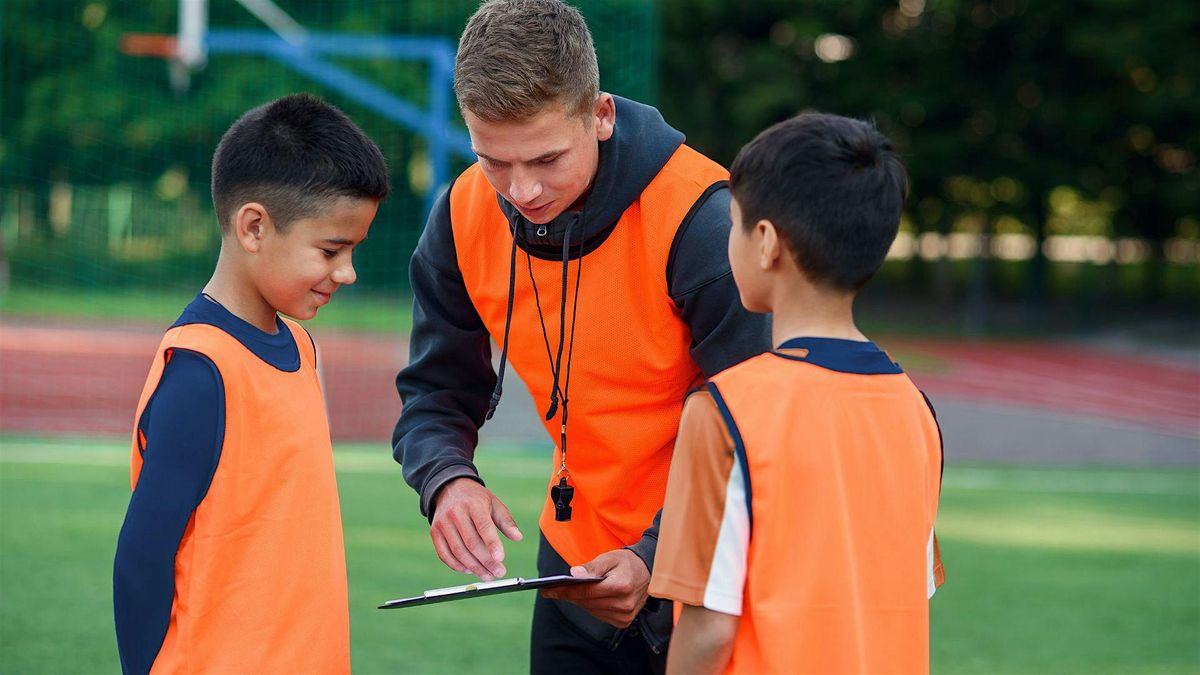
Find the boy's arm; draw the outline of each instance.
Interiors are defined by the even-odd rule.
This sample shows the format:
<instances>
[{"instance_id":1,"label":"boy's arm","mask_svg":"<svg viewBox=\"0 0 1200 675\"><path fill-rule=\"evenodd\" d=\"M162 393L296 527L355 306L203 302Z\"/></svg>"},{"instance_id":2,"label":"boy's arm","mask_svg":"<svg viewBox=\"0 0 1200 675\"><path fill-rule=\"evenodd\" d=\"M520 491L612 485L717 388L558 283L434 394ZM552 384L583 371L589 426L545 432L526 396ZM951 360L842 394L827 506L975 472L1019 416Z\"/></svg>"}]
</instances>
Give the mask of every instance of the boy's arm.
<instances>
[{"instance_id":1,"label":"boy's arm","mask_svg":"<svg viewBox=\"0 0 1200 675\"><path fill-rule=\"evenodd\" d=\"M141 470L118 538L113 577L116 634L122 669L125 673L149 673L168 630L174 596L175 557L189 520L206 493L219 460L224 426L224 394L221 378L214 364L201 354L177 349L163 372L162 378L138 425L147 440Z\"/></svg>"},{"instance_id":2,"label":"boy's arm","mask_svg":"<svg viewBox=\"0 0 1200 675\"><path fill-rule=\"evenodd\" d=\"M676 672L704 672L721 669L727 661L741 612L750 532L748 501L734 443L711 395L706 390L691 395L685 404L668 481L658 550L649 595L682 603L686 623L682 618L673 635L668 667Z\"/></svg>"},{"instance_id":3,"label":"boy's arm","mask_svg":"<svg viewBox=\"0 0 1200 675\"><path fill-rule=\"evenodd\" d=\"M672 637L668 654L667 675L685 675L719 673L724 671L732 652L740 617L726 614L691 605L684 605L679 620Z\"/></svg>"},{"instance_id":4,"label":"boy's arm","mask_svg":"<svg viewBox=\"0 0 1200 675\"><path fill-rule=\"evenodd\" d=\"M454 479L465 477L482 483L471 459L497 377L492 367L489 335L468 295L458 265L450 219L449 188L437 200L410 262L410 279L413 296L413 325L409 346L409 364L396 376L396 388L404 404L392 438L394 459L402 464L405 481L419 493L422 514L432 518L438 490Z\"/></svg>"}]
</instances>

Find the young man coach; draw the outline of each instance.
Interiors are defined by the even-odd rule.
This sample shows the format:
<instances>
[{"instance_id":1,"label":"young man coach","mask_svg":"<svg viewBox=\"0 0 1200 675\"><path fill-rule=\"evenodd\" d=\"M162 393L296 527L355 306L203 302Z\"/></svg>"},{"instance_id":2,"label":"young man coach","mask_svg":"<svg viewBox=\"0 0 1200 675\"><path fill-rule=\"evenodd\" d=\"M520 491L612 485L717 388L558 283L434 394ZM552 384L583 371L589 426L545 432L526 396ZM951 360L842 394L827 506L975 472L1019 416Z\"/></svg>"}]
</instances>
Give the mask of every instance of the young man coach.
<instances>
[{"instance_id":1,"label":"young man coach","mask_svg":"<svg viewBox=\"0 0 1200 675\"><path fill-rule=\"evenodd\" d=\"M409 364L395 379L404 407L393 436L394 455L431 521L431 540L443 563L488 580L506 574L498 529L513 540L523 537L507 508L485 485L472 462L480 427L499 403L506 367L513 366L528 386L556 448L540 522L539 574L577 573L606 577L596 584L546 592L535 600L531 657L532 672L662 672L671 624L669 603L646 602L663 497L683 399L704 378L769 348L769 318L744 312L725 256L730 227L727 170L688 147L654 108L601 92L592 38L579 11L556 0L491 0L471 17L461 38L455 68L455 91L479 161L462 173L436 203L410 264L414 317ZM490 338L501 348L499 375L492 367Z\"/></svg>"}]
</instances>

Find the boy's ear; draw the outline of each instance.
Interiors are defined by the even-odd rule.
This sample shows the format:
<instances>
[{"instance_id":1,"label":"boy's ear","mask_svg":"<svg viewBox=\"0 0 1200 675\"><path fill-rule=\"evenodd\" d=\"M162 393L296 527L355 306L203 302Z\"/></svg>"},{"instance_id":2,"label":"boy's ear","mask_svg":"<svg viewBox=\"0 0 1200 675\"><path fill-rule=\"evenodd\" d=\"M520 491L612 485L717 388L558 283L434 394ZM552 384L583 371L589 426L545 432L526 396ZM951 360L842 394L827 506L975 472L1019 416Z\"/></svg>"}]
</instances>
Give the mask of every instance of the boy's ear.
<instances>
[{"instance_id":1,"label":"boy's ear","mask_svg":"<svg viewBox=\"0 0 1200 675\"><path fill-rule=\"evenodd\" d=\"M233 222L233 233L243 249L249 253L257 253L261 248L263 240L268 233L274 228L273 222L265 207L261 203L249 202L240 207L235 215Z\"/></svg>"},{"instance_id":2,"label":"boy's ear","mask_svg":"<svg viewBox=\"0 0 1200 675\"><path fill-rule=\"evenodd\" d=\"M783 252L781 239L775 226L770 220L763 219L757 222L755 227L760 244L760 269L769 270L775 266Z\"/></svg>"}]
</instances>

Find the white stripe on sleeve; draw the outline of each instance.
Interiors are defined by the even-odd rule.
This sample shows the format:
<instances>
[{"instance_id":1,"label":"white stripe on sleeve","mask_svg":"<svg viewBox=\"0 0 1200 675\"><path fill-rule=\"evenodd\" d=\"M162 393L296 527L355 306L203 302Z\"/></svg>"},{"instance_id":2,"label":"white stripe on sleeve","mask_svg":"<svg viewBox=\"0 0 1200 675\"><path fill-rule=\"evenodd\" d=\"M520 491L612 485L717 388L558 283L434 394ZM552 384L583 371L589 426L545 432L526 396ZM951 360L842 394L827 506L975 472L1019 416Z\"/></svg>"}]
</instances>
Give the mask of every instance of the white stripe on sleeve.
<instances>
[{"instance_id":1,"label":"white stripe on sleeve","mask_svg":"<svg viewBox=\"0 0 1200 675\"><path fill-rule=\"evenodd\" d=\"M746 574L750 528L747 498L741 463L735 458L728 478L723 516L703 601L704 608L730 615L740 616L742 612L743 592Z\"/></svg>"},{"instance_id":2,"label":"white stripe on sleeve","mask_svg":"<svg viewBox=\"0 0 1200 675\"><path fill-rule=\"evenodd\" d=\"M931 529L927 546L927 599L932 598L937 589L937 585L935 573L935 564L934 533Z\"/></svg>"}]
</instances>

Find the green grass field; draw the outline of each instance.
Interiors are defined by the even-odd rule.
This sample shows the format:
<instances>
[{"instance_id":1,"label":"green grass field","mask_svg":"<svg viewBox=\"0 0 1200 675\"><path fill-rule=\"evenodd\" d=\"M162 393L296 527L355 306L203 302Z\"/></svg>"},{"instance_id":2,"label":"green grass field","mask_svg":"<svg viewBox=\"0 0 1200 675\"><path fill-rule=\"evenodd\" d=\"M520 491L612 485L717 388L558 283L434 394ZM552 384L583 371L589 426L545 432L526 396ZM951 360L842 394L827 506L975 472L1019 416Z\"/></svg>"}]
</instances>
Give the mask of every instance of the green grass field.
<instances>
[{"instance_id":1,"label":"green grass field","mask_svg":"<svg viewBox=\"0 0 1200 675\"><path fill-rule=\"evenodd\" d=\"M0 295L0 316L42 320L66 320L77 326L92 322L111 322L130 321L152 325L169 325L199 291L200 287L191 290L153 289L62 288L22 284L11 287ZM320 310L317 316L305 324L311 327L406 334L411 331L411 299L402 293L372 294L349 287L339 291L332 303Z\"/></svg>"},{"instance_id":2,"label":"green grass field","mask_svg":"<svg viewBox=\"0 0 1200 675\"><path fill-rule=\"evenodd\" d=\"M932 601L934 671L947 673L1195 673L1200 671L1200 476L1198 470L1047 469L950 466L947 471L938 528L948 580ZM111 616L111 562L128 494L127 448L122 441L58 440L0 436L0 673L85 673L118 671ZM341 446L336 451L349 565L354 669L357 673L526 672L530 595L518 594L396 611L374 610L378 602L435 586L462 583L465 578L442 567L433 554L415 500L384 446ZM478 461L490 484L512 508L528 540L508 547L510 575L533 574L537 510L547 468L545 458L531 450L484 448Z\"/></svg>"}]
</instances>

